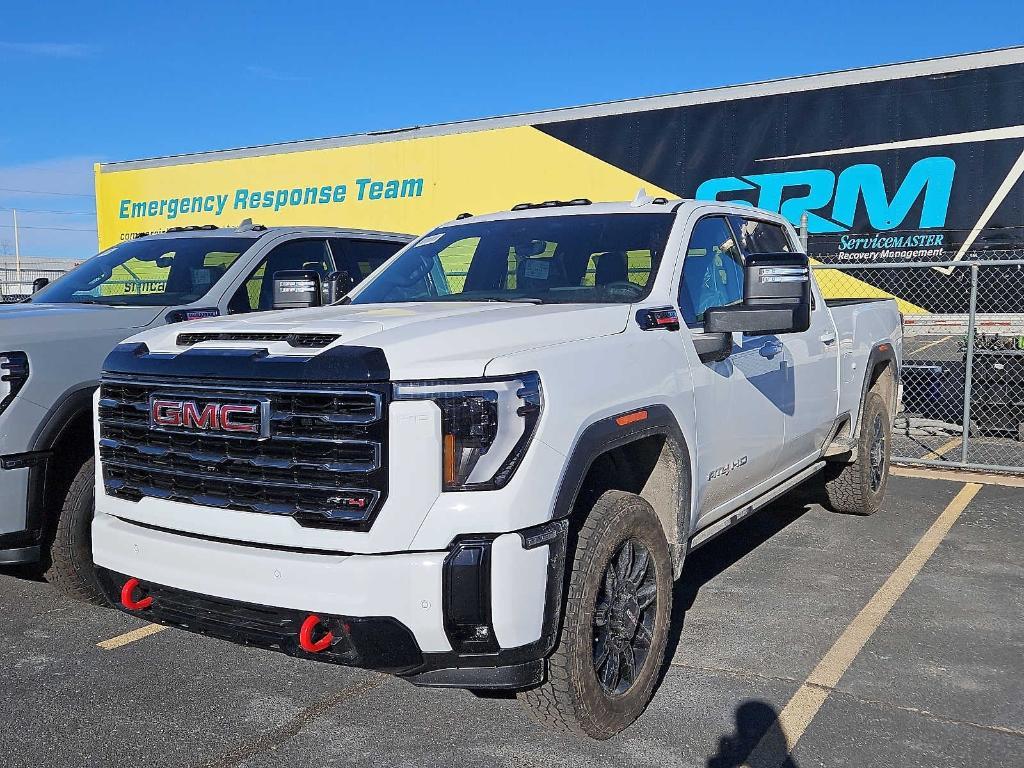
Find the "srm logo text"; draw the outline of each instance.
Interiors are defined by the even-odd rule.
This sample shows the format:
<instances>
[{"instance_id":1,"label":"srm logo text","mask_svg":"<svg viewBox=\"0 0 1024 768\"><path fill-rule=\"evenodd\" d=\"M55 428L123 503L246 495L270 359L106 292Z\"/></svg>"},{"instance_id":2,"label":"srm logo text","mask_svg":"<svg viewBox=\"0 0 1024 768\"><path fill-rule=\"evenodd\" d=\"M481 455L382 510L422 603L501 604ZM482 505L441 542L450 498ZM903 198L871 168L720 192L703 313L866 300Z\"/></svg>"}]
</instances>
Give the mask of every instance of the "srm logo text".
<instances>
[{"instance_id":1,"label":"srm logo text","mask_svg":"<svg viewBox=\"0 0 1024 768\"><path fill-rule=\"evenodd\" d=\"M813 234L849 232L853 227L858 205L862 201L871 229L883 231L895 229L903 225L916 201L923 198L919 223L905 227L922 229L944 227L956 167L953 158L938 156L920 159L913 164L891 197L885 187L881 167L873 164L858 164L847 167L838 174L828 169L812 169L709 179L699 186L695 194L696 199L732 202L778 212L798 226L805 211L808 216L808 231ZM757 200L752 203L749 198L752 191L757 191ZM746 200L736 194L744 193Z\"/></svg>"}]
</instances>

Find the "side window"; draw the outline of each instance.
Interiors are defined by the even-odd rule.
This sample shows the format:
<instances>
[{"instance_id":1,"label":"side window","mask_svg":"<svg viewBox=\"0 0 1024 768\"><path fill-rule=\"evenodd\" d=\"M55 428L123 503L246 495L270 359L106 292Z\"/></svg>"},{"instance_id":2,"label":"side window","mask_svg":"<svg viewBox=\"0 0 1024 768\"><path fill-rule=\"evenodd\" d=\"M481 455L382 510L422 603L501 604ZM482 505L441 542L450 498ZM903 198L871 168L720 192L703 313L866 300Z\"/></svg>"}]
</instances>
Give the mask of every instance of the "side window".
<instances>
[{"instance_id":1,"label":"side window","mask_svg":"<svg viewBox=\"0 0 1024 768\"><path fill-rule=\"evenodd\" d=\"M288 270L316 270L323 280L333 269L333 263L325 240L317 240L309 239L288 241L274 248L253 270L231 299L228 307L229 313L242 313L269 310L273 308L273 276L276 272Z\"/></svg>"},{"instance_id":2,"label":"side window","mask_svg":"<svg viewBox=\"0 0 1024 768\"><path fill-rule=\"evenodd\" d=\"M718 216L704 218L697 222L691 235L685 257L679 295L679 306L688 325L702 324L705 309L733 304L743 300L743 273L742 260L731 230L726 220Z\"/></svg>"},{"instance_id":3,"label":"side window","mask_svg":"<svg viewBox=\"0 0 1024 768\"><path fill-rule=\"evenodd\" d=\"M346 271L357 285L360 282L404 246L402 242L351 240L343 238L331 238L329 242L332 254L337 265L337 269Z\"/></svg>"},{"instance_id":4,"label":"side window","mask_svg":"<svg viewBox=\"0 0 1024 768\"><path fill-rule=\"evenodd\" d=\"M739 239L740 250L744 255L753 254L789 252L793 250L783 227L774 223L746 218L739 216L730 216L733 227Z\"/></svg>"}]
</instances>

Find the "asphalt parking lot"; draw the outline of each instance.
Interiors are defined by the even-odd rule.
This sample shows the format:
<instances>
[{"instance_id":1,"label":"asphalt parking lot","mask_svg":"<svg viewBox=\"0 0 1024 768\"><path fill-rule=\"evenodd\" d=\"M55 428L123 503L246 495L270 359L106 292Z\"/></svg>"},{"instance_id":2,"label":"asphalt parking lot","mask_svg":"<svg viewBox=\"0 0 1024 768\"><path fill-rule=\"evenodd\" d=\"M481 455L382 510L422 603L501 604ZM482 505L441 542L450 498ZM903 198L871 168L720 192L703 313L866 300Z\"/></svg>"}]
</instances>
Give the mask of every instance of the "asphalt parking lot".
<instances>
[{"instance_id":1,"label":"asphalt parking lot","mask_svg":"<svg viewBox=\"0 0 1024 768\"><path fill-rule=\"evenodd\" d=\"M1024 488L900 476L892 478L885 508L870 519L839 516L824 510L808 492L788 497L692 554L677 588L671 663L648 711L633 727L606 743L581 741L540 730L512 699L478 699L466 692L422 689L376 673L307 662L168 629L152 633L138 618L62 600L47 584L0 571L0 666L3 688L0 764L7 766L274 766L278 765L741 766L999 766L1019 763L1024 737Z\"/></svg>"}]
</instances>

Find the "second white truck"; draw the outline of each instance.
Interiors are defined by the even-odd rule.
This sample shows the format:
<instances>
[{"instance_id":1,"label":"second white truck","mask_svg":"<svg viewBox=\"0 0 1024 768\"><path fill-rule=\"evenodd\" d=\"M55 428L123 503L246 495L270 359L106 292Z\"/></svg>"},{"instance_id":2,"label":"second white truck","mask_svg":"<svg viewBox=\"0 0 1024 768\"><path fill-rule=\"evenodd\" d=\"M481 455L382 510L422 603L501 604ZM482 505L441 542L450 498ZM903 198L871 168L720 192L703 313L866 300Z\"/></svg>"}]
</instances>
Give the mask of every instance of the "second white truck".
<instances>
[{"instance_id":1,"label":"second white truck","mask_svg":"<svg viewBox=\"0 0 1024 768\"><path fill-rule=\"evenodd\" d=\"M822 483L834 509L862 515L878 511L885 492L901 355L901 320L892 301L825 302L790 226L779 216L739 205L639 198L632 203L551 202L447 223L405 247L335 307L199 321L147 331L118 346L107 359L97 402L97 493L92 546L100 580L111 602L146 619L312 659L388 671L419 685L515 691L541 723L603 739L633 723L650 700L666 655L673 591L689 551L805 480Z\"/></svg>"}]
</instances>

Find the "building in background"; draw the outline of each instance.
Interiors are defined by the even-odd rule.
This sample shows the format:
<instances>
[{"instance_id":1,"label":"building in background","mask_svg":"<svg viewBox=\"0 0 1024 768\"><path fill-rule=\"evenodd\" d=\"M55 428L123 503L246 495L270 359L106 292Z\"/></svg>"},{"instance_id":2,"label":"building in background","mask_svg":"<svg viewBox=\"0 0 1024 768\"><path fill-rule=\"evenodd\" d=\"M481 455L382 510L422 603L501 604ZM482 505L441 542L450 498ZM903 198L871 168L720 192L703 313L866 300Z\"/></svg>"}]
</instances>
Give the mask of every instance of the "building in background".
<instances>
[{"instance_id":1,"label":"building in background","mask_svg":"<svg viewBox=\"0 0 1024 768\"><path fill-rule=\"evenodd\" d=\"M144 232L189 225L234 225L248 217L261 224L326 224L419 233L460 213L504 209L525 201L584 198L596 201L630 199L641 186L653 195L742 202L781 212L796 225L806 224L809 253L824 263L960 260L983 253L996 259L1023 255L1024 237L1024 47L587 106L376 133L96 165L99 243L103 248ZM963 311L962 307L935 304L954 294L937 284L965 273L935 270L899 296L906 310L944 312ZM865 295L890 295L869 270L857 270L836 281Z\"/></svg>"},{"instance_id":2,"label":"building in background","mask_svg":"<svg viewBox=\"0 0 1024 768\"><path fill-rule=\"evenodd\" d=\"M78 260L23 257L19 260L14 257L4 256L0 258L0 303L8 303L21 300L32 292L32 283L38 278L55 279L79 264Z\"/></svg>"}]
</instances>

